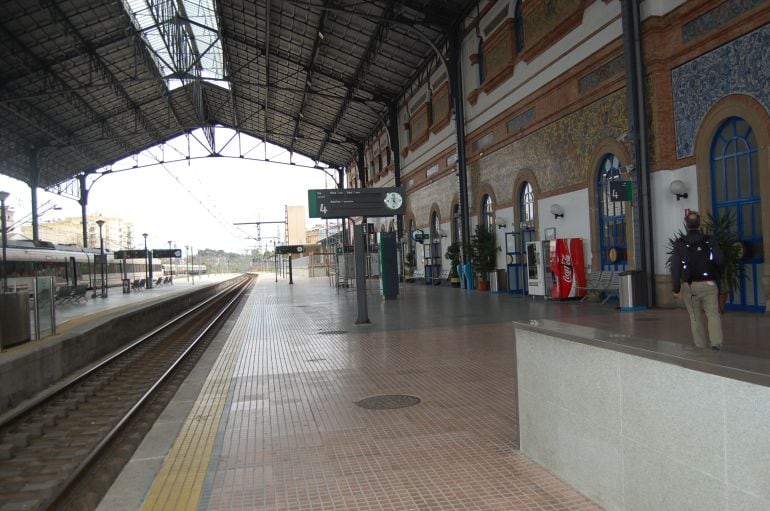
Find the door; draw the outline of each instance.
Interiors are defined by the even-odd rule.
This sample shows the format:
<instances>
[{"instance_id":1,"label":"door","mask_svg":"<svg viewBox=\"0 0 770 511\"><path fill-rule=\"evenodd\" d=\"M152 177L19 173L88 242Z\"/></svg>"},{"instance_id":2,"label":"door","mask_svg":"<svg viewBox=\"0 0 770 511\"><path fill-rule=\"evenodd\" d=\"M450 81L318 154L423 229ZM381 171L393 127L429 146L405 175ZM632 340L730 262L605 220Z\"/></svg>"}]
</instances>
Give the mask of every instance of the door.
<instances>
[{"instance_id":1,"label":"door","mask_svg":"<svg viewBox=\"0 0 770 511\"><path fill-rule=\"evenodd\" d=\"M732 117L725 120L717 131L711 145L710 156L712 200L712 209L715 217L719 218L723 215L731 215L735 220L734 230L745 249L741 262L742 276L739 287L730 293L726 307L730 309L760 312L764 312L766 306L762 280L764 262L760 187L757 140L751 125L740 117Z\"/></svg>"}]
</instances>

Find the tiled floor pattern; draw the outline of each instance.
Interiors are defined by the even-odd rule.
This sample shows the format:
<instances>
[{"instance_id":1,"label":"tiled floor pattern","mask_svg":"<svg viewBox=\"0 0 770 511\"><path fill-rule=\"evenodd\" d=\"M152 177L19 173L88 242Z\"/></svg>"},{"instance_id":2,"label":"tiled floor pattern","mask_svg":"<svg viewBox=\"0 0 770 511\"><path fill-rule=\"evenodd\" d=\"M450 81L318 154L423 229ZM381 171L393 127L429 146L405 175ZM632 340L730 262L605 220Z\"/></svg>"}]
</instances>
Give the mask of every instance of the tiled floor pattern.
<instances>
[{"instance_id":1,"label":"tiled floor pattern","mask_svg":"<svg viewBox=\"0 0 770 511\"><path fill-rule=\"evenodd\" d=\"M594 504L515 451L516 425L512 350L509 323L453 325L387 329L341 325L341 298L322 293L276 286L266 281L257 283L221 357L239 351L234 361L232 382L198 509L436 510L451 509L527 510L598 509ZM354 405L361 398L380 394L411 394L423 399L417 406L392 410L367 410ZM207 413L200 409L187 419L212 425L216 410L211 407ZM157 501L150 509L179 509L178 502L169 499L164 507ZM199 464L201 457L187 451L182 457ZM173 471L186 474L197 468L176 466Z\"/></svg>"}]
</instances>

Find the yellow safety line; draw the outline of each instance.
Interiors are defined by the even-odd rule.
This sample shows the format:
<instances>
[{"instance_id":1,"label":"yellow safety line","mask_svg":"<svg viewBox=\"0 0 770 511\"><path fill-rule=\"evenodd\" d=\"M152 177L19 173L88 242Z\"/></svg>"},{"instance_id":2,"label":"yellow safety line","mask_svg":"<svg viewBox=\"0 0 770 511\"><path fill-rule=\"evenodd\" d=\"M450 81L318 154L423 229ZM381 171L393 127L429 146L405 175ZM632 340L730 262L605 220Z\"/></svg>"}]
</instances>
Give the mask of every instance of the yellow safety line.
<instances>
[{"instance_id":1,"label":"yellow safety line","mask_svg":"<svg viewBox=\"0 0 770 511\"><path fill-rule=\"evenodd\" d=\"M144 510L193 510L197 508L215 441L220 420L226 403L234 367L236 363L240 345L235 336L231 335L210 372L196 401L152 486L143 506Z\"/></svg>"}]
</instances>

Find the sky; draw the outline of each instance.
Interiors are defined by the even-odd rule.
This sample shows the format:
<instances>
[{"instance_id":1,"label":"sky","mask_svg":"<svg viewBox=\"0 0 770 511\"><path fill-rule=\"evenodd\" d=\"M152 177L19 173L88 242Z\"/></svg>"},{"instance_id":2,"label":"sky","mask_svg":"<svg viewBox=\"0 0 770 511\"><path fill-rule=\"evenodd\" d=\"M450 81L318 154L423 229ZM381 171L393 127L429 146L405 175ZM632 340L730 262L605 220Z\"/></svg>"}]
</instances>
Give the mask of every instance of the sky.
<instances>
[{"instance_id":1,"label":"sky","mask_svg":"<svg viewBox=\"0 0 770 511\"><path fill-rule=\"evenodd\" d=\"M148 246L152 248L167 248L170 239L176 247L193 246L196 250L207 248L239 253L256 248L265 249L270 240L256 241L257 227L253 225L233 226L234 223L264 221L284 221L284 206L304 206L307 214L307 190L336 186L323 170L301 166L314 166L315 162L296 156L291 159L296 165L289 165L227 157L194 159L172 163L170 159L180 157L170 148L191 145L193 155L200 154L200 136L191 140L180 138L165 148L162 158L166 163L120 171L137 163L141 166L162 154L156 149L112 166L113 172L98 179L92 186L89 196L88 214L122 218L133 223L137 237L135 246L141 248L144 242L140 233L148 233ZM232 142L232 132L223 129L216 135L221 153L263 158L266 154L273 161L289 162L290 154L274 146L266 146L253 139L241 137L240 147ZM40 222L81 215L80 205L74 200L38 189L38 211L42 213ZM19 219L31 212L30 188L24 183L3 175L0 162L0 189L12 193L5 204L14 209L14 218ZM262 238L283 234L283 227L276 224L266 224L261 227ZM319 219L305 219L308 227L321 223ZM59 210L50 209L53 204L63 209Z\"/></svg>"}]
</instances>

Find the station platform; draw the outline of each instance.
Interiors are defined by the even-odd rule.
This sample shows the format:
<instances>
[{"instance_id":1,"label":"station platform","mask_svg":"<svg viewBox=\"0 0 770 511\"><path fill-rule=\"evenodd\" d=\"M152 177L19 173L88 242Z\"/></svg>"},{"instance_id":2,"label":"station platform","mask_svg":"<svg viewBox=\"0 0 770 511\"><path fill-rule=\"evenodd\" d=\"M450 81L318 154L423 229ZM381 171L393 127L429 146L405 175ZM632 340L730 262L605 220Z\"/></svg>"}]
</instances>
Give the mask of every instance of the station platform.
<instances>
[{"instance_id":1,"label":"station platform","mask_svg":"<svg viewBox=\"0 0 770 511\"><path fill-rule=\"evenodd\" d=\"M237 276L237 274L214 274L210 275L195 275L194 279L184 276L175 277L173 284L124 294L120 288L110 288L107 297L95 296L89 291L86 301L56 305L56 313L57 335L66 333L91 322L106 312L120 312L138 305L150 303L173 296L186 293L198 286L198 287L228 280Z\"/></svg>"},{"instance_id":2,"label":"station platform","mask_svg":"<svg viewBox=\"0 0 770 511\"><path fill-rule=\"evenodd\" d=\"M243 304L153 428L99 506L100 510L129 509L260 509L271 510L320 509L493 509L497 510L600 509L595 504L519 452L512 321L541 318L616 331L621 334L691 344L688 315L684 309L622 312L612 305L570 301L562 302L423 285L404 285L398 300L381 300L373 282L368 293L368 314L372 324L356 325L356 290L333 290L324 279L297 278L291 287L284 279L275 282L271 274L258 279ZM717 363L722 357L768 356L764 334L770 325L769 315L730 313L724 315L725 351L703 354Z\"/></svg>"}]
</instances>

